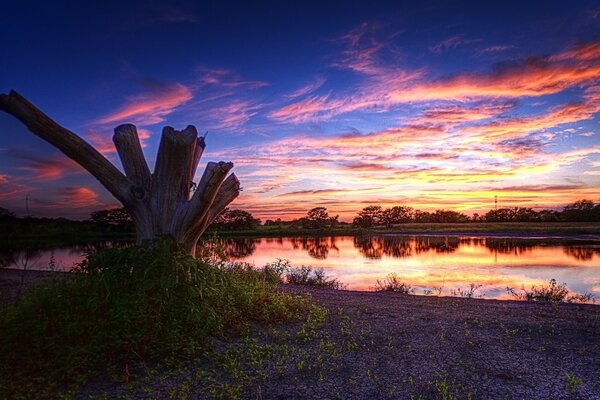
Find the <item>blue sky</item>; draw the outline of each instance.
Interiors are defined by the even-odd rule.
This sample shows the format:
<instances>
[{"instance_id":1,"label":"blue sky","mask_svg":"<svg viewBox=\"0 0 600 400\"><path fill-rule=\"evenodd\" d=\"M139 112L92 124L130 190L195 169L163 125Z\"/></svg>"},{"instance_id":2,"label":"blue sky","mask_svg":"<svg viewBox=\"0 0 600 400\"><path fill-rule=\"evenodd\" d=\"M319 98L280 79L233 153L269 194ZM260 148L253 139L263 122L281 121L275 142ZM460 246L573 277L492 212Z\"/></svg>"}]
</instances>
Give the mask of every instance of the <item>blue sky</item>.
<instances>
[{"instance_id":1,"label":"blue sky","mask_svg":"<svg viewBox=\"0 0 600 400\"><path fill-rule=\"evenodd\" d=\"M152 165L163 125L181 129L190 123L209 133L204 160L232 160L244 191L232 206L247 209L263 219L298 217L314 206L323 206L347 220L363 206L407 204L423 209L450 208L468 213L488 211L496 194L500 205L551 208L582 198L600 200L600 143L598 113L600 109L600 7L594 2L545 2L543 6L518 2L327 2L186 2L138 1L85 4L17 2L3 6L3 56L0 60L0 92L16 89L58 122L84 137L120 166L111 142L112 129L123 122L135 123L142 134L145 154ZM0 114L0 205L23 215L26 195L33 215L84 218L92 211L118 204L91 176L32 134L10 115Z\"/></svg>"}]
</instances>

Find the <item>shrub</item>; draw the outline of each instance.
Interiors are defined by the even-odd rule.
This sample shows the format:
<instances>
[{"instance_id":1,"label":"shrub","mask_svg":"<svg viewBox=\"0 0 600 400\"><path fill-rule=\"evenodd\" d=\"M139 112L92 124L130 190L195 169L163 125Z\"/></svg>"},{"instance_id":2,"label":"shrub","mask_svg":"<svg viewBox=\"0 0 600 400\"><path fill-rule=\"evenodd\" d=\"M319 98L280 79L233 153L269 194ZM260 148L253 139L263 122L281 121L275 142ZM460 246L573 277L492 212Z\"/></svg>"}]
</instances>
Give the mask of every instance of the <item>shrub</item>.
<instances>
[{"instance_id":1,"label":"shrub","mask_svg":"<svg viewBox=\"0 0 600 400\"><path fill-rule=\"evenodd\" d=\"M514 290L513 288L507 287L507 292L520 300L558 303L562 302L575 303L586 303L594 300L592 293L576 294L572 294L571 295L565 283L559 285L555 279L551 279L548 285L544 286L532 286L530 291L523 288L519 291Z\"/></svg>"},{"instance_id":2,"label":"shrub","mask_svg":"<svg viewBox=\"0 0 600 400\"><path fill-rule=\"evenodd\" d=\"M414 294L415 292L414 288L410 285L402 281L400 277L395 273L389 273L383 281L378 280L376 285L375 290L380 291L388 291L405 294Z\"/></svg>"},{"instance_id":3,"label":"shrub","mask_svg":"<svg viewBox=\"0 0 600 400\"><path fill-rule=\"evenodd\" d=\"M319 267L315 269L309 266L303 266L295 268L289 268L284 271L285 282L291 284L304 285L321 287L335 289L343 289L344 285L335 278L331 278L327 277L323 269Z\"/></svg>"}]
</instances>

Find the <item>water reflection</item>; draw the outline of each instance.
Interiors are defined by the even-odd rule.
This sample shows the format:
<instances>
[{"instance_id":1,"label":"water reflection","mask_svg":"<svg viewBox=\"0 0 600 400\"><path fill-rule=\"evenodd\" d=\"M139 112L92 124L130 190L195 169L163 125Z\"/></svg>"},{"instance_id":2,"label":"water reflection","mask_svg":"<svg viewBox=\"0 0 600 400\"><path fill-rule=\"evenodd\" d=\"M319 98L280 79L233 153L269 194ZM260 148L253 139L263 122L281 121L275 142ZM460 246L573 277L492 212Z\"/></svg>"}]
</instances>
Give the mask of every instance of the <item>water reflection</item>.
<instances>
[{"instance_id":1,"label":"water reflection","mask_svg":"<svg viewBox=\"0 0 600 400\"><path fill-rule=\"evenodd\" d=\"M316 259L325 259L328 257L330 250L334 250L339 252L339 248L336 245L336 237L297 237L295 238L290 238L290 240L294 249L298 249L300 248L307 251L310 256Z\"/></svg>"},{"instance_id":2,"label":"water reflection","mask_svg":"<svg viewBox=\"0 0 600 400\"><path fill-rule=\"evenodd\" d=\"M326 273L339 279L350 289L363 290L373 290L378 279L382 279L389 273L396 273L421 292L437 288L444 288L444 294L468 288L470 284L483 285L480 293L491 298L507 298L506 288L546 284L552 277L566 284L574 293L593 292L600 298L600 242L569 241L545 238L533 239L490 237L428 236L402 236L382 235L375 236L341 237L235 238L206 240L200 243L199 253L218 253L232 260L248 262L260 266L280 258L289 260L292 265L308 265L324 268ZM0 267L43 270L48 269L69 270L87 254L109 247L130 245L129 242L105 242L87 243L48 249L8 250L0 251Z\"/></svg>"},{"instance_id":3,"label":"water reflection","mask_svg":"<svg viewBox=\"0 0 600 400\"><path fill-rule=\"evenodd\" d=\"M399 258L411 257L426 252L433 251L437 253L450 253L455 251L465 239L457 237L405 237L383 236L374 236L370 237L354 237L354 246L360 251L363 256L373 259L379 259L383 256L387 256Z\"/></svg>"}]
</instances>

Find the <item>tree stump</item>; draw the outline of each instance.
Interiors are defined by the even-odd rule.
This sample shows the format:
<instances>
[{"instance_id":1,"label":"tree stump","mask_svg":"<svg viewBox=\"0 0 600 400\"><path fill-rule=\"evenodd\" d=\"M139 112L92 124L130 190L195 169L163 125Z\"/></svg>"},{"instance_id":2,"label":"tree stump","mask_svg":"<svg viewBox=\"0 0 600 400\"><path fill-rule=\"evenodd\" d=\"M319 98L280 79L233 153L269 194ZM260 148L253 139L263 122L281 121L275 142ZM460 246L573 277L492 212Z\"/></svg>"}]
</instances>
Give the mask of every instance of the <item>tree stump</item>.
<instances>
[{"instance_id":1,"label":"tree stump","mask_svg":"<svg viewBox=\"0 0 600 400\"><path fill-rule=\"evenodd\" d=\"M234 165L230 162L209 162L195 190L191 191L193 178L205 146L204 137L199 137L195 127L191 125L180 132L168 126L163 129L154 171L151 173L143 154L136 127L130 124L119 125L114 131L113 141L123 166L124 174L92 146L80 137L55 122L14 90L7 94L0 94L0 109L14 116L26 125L29 130L61 151L88 171L129 211L136 226L137 241L152 240L161 235L170 235L191 254L195 254L196 245L201 235L219 213L239 195L240 185L234 173L227 175Z\"/></svg>"}]
</instances>

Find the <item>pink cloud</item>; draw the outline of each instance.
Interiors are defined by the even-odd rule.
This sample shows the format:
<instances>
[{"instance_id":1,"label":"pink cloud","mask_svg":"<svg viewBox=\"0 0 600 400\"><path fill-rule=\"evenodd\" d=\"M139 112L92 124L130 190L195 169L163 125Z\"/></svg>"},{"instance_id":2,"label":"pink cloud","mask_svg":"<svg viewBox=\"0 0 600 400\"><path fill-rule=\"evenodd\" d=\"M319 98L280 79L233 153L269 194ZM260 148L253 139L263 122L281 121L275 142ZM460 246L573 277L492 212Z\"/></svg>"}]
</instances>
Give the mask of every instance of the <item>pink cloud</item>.
<instances>
[{"instance_id":1,"label":"pink cloud","mask_svg":"<svg viewBox=\"0 0 600 400\"><path fill-rule=\"evenodd\" d=\"M83 208L98 205L98 194L91 189L87 187L69 187L65 188L59 192L59 198L62 204L69 204L69 207L79 208Z\"/></svg>"},{"instance_id":2,"label":"pink cloud","mask_svg":"<svg viewBox=\"0 0 600 400\"><path fill-rule=\"evenodd\" d=\"M319 76L309 83L284 96L288 99L293 99L304 96L313 92L321 87L325 83L326 79L321 76Z\"/></svg>"},{"instance_id":3,"label":"pink cloud","mask_svg":"<svg viewBox=\"0 0 600 400\"><path fill-rule=\"evenodd\" d=\"M70 174L76 174L84 172L84 169L76 163L60 153L52 156L40 156L31 154L24 152L15 152L14 156L24 162L24 165L19 169L32 173L34 179L43 181L56 180Z\"/></svg>"},{"instance_id":4,"label":"pink cloud","mask_svg":"<svg viewBox=\"0 0 600 400\"><path fill-rule=\"evenodd\" d=\"M166 115L170 114L178 107L190 100L193 96L191 90L187 87L179 83L168 84L168 83L152 82L147 85L149 90L141 94L127 98L126 104L116 111L97 120L96 124L103 125L121 123L132 123L143 126L155 124L163 121Z\"/></svg>"},{"instance_id":5,"label":"pink cloud","mask_svg":"<svg viewBox=\"0 0 600 400\"><path fill-rule=\"evenodd\" d=\"M496 99L514 99L526 97L538 97L561 92L568 89L585 87L600 81L600 42L593 43L566 50L551 57L532 59L527 59L497 67L485 73L462 73L449 77L434 79L423 70L409 71L384 63L379 54L387 45L379 41L369 34L370 30L368 26L361 26L357 31L345 36L344 40L348 47L342 53L341 59L333 66L350 70L364 76L358 87L336 96L331 94L308 97L274 110L268 116L274 120L296 123L329 119L337 115L359 110L368 110L374 112L382 112L401 104L439 101L462 102Z\"/></svg>"}]
</instances>

